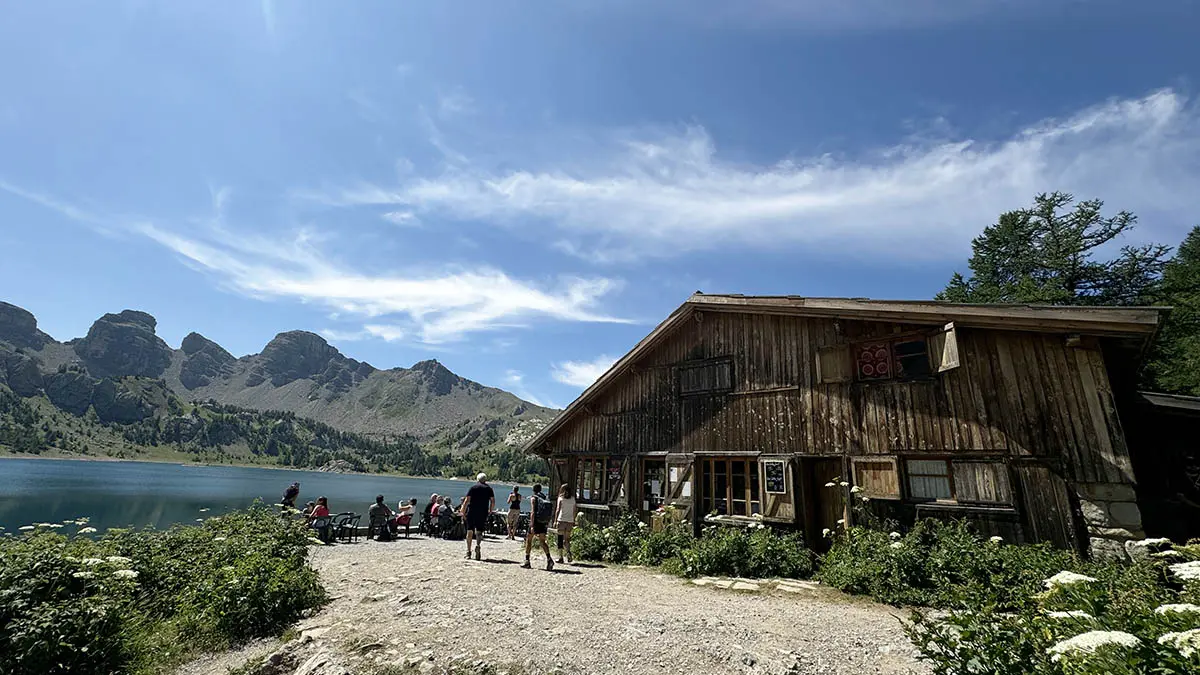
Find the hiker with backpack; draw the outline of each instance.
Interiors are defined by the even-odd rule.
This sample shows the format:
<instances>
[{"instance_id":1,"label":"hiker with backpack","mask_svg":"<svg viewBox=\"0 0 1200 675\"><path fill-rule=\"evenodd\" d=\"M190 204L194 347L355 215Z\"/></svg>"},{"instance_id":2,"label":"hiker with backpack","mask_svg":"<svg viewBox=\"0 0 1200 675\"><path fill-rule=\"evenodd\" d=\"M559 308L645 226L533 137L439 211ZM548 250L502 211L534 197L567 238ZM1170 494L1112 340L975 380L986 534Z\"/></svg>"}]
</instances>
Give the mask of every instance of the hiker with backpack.
<instances>
[{"instance_id":1,"label":"hiker with backpack","mask_svg":"<svg viewBox=\"0 0 1200 675\"><path fill-rule=\"evenodd\" d=\"M546 571L553 571L554 564L546 538L547 532L555 510L555 503L542 493L542 488L541 484L535 484L530 499L530 525L525 544L525 561L522 567L527 569L531 568L530 556L534 539L537 538L546 557Z\"/></svg>"}]
</instances>

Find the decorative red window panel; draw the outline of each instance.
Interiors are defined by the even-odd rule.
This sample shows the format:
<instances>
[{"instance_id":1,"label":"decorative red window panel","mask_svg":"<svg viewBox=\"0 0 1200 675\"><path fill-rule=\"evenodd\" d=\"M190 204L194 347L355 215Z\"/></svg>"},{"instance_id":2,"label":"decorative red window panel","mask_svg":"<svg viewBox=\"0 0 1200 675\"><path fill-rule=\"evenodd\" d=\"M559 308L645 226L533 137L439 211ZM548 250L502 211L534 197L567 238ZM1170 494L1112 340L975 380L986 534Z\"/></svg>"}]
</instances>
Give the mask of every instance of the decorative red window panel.
<instances>
[{"instance_id":1,"label":"decorative red window panel","mask_svg":"<svg viewBox=\"0 0 1200 675\"><path fill-rule=\"evenodd\" d=\"M866 343L855 346L856 364L858 379L866 380L890 379L893 375L892 351L890 344L886 342Z\"/></svg>"}]
</instances>

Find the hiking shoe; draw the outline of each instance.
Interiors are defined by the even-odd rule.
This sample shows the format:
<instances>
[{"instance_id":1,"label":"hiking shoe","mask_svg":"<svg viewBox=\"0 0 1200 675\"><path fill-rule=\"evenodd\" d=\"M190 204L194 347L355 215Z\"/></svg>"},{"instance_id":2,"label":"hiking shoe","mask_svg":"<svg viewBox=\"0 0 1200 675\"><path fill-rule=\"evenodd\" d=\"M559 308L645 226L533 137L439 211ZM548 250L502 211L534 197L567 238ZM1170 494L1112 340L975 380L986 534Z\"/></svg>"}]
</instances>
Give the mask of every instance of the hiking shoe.
<instances>
[{"instance_id":1,"label":"hiking shoe","mask_svg":"<svg viewBox=\"0 0 1200 675\"><path fill-rule=\"evenodd\" d=\"M471 559L471 553L469 549L468 550L466 554L466 559L469 560Z\"/></svg>"},{"instance_id":2,"label":"hiking shoe","mask_svg":"<svg viewBox=\"0 0 1200 675\"><path fill-rule=\"evenodd\" d=\"M558 564L563 564L563 558L560 556L557 561Z\"/></svg>"},{"instance_id":3,"label":"hiking shoe","mask_svg":"<svg viewBox=\"0 0 1200 675\"><path fill-rule=\"evenodd\" d=\"M476 547L475 552L475 560L478 560L477 561L481 560L481 551L480 547Z\"/></svg>"},{"instance_id":4,"label":"hiking shoe","mask_svg":"<svg viewBox=\"0 0 1200 675\"><path fill-rule=\"evenodd\" d=\"M555 563L554 562L551 558L547 558L546 563L546 571L553 571Z\"/></svg>"},{"instance_id":5,"label":"hiking shoe","mask_svg":"<svg viewBox=\"0 0 1200 675\"><path fill-rule=\"evenodd\" d=\"M527 558L523 564L520 567L524 569L531 569L531 564L529 559Z\"/></svg>"}]
</instances>

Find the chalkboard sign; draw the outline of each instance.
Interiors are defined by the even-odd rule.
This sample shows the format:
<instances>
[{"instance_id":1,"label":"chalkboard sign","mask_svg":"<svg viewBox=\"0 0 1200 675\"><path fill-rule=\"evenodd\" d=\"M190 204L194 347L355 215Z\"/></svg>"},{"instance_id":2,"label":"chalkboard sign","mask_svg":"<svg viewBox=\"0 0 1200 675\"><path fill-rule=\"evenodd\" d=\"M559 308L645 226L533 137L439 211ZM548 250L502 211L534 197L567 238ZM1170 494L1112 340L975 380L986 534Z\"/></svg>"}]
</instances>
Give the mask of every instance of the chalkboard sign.
<instances>
[{"instance_id":1,"label":"chalkboard sign","mask_svg":"<svg viewBox=\"0 0 1200 675\"><path fill-rule=\"evenodd\" d=\"M765 491L769 494L786 494L785 461L781 460L766 460L762 462L765 476Z\"/></svg>"}]
</instances>

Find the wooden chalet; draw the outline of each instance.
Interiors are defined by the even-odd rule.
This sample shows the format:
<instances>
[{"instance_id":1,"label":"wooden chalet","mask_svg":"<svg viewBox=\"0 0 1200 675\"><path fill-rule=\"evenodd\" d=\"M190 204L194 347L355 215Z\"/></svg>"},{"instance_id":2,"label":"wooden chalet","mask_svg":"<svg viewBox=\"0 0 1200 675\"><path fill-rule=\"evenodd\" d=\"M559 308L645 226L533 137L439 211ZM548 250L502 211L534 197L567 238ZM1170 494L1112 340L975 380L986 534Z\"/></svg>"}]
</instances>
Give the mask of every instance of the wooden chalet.
<instances>
[{"instance_id":1,"label":"wooden chalet","mask_svg":"<svg viewBox=\"0 0 1200 675\"><path fill-rule=\"evenodd\" d=\"M873 513L908 523L919 517L966 518L1011 542L1046 542L1107 557L1124 555L1124 541L1145 537L1131 454L1120 413L1144 404L1136 390L1136 370L1167 309L1157 308L1090 308L696 294L683 304L607 371L526 447L550 461L553 490L564 481L575 485L582 511L601 523L627 511L647 516L662 504L674 504L697 528L704 521L737 524L761 521L803 530L812 546L821 546L821 533L855 517L849 500L865 496Z\"/></svg>"}]
</instances>

